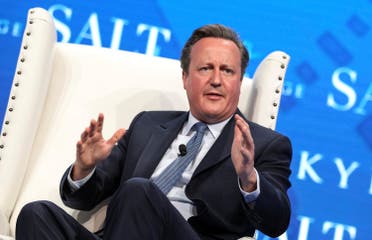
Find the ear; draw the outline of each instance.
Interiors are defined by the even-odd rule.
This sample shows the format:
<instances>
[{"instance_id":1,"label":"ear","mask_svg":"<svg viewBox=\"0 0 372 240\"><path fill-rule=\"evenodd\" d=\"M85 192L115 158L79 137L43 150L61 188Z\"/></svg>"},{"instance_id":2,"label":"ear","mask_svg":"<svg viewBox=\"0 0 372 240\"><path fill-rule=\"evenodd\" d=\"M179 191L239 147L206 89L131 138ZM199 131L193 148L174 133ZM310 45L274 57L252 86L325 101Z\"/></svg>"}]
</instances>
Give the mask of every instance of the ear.
<instances>
[{"instance_id":1,"label":"ear","mask_svg":"<svg viewBox=\"0 0 372 240\"><path fill-rule=\"evenodd\" d=\"M186 89L186 87L188 75L185 71L182 71L182 78L183 84L183 88Z\"/></svg>"}]
</instances>

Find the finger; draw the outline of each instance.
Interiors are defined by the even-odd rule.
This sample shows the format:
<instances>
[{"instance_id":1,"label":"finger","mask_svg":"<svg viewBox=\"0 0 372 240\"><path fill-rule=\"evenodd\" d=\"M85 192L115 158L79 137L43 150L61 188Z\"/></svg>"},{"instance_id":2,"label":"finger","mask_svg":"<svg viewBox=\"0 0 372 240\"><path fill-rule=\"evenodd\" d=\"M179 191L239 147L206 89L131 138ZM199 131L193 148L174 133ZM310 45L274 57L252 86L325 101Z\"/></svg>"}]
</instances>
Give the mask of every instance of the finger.
<instances>
[{"instance_id":1,"label":"finger","mask_svg":"<svg viewBox=\"0 0 372 240\"><path fill-rule=\"evenodd\" d=\"M239 131L244 138L244 134L247 130L249 128L247 124L240 116L236 115L235 119L236 121L236 125Z\"/></svg>"},{"instance_id":2,"label":"finger","mask_svg":"<svg viewBox=\"0 0 372 240\"><path fill-rule=\"evenodd\" d=\"M97 129L97 121L94 119L92 119L90 123L89 129L90 127L89 136L90 137L94 136L94 135Z\"/></svg>"},{"instance_id":3,"label":"finger","mask_svg":"<svg viewBox=\"0 0 372 240\"><path fill-rule=\"evenodd\" d=\"M248 147L247 149L248 144L244 141L246 141L244 138L243 133L241 129L240 127L239 129L238 123L235 127L235 143L237 147L237 148L241 154L242 154L244 158L246 154L247 156Z\"/></svg>"},{"instance_id":4,"label":"finger","mask_svg":"<svg viewBox=\"0 0 372 240\"><path fill-rule=\"evenodd\" d=\"M90 129L87 127L82 133L80 137L82 142L85 142L87 140L89 133Z\"/></svg>"},{"instance_id":5,"label":"finger","mask_svg":"<svg viewBox=\"0 0 372 240\"><path fill-rule=\"evenodd\" d=\"M112 145L116 144L119 139L123 137L126 131L126 130L122 128L122 129L117 130L114 134L107 142Z\"/></svg>"},{"instance_id":6,"label":"finger","mask_svg":"<svg viewBox=\"0 0 372 240\"><path fill-rule=\"evenodd\" d=\"M254 145L253 139L252 137L248 123L242 118L240 116L236 115L235 120L236 118L236 124L241 132L242 136L242 144L243 146L248 148L249 149L253 149Z\"/></svg>"},{"instance_id":7,"label":"finger","mask_svg":"<svg viewBox=\"0 0 372 240\"><path fill-rule=\"evenodd\" d=\"M234 129L234 142L238 143L240 144L242 140L242 133L237 123L236 122Z\"/></svg>"},{"instance_id":8,"label":"finger","mask_svg":"<svg viewBox=\"0 0 372 240\"><path fill-rule=\"evenodd\" d=\"M82 150L82 143L83 145L82 141L78 141L76 145L76 149L78 154L80 154Z\"/></svg>"},{"instance_id":9,"label":"finger","mask_svg":"<svg viewBox=\"0 0 372 240\"><path fill-rule=\"evenodd\" d=\"M103 126L104 120L104 115L101 113L99 113L97 120L97 132L102 133Z\"/></svg>"},{"instance_id":10,"label":"finger","mask_svg":"<svg viewBox=\"0 0 372 240\"><path fill-rule=\"evenodd\" d=\"M246 163L250 162L251 158L251 153L247 148L243 147L242 148L241 146L240 151L243 157L244 163Z\"/></svg>"},{"instance_id":11,"label":"finger","mask_svg":"<svg viewBox=\"0 0 372 240\"><path fill-rule=\"evenodd\" d=\"M253 140L251 135L249 126L247 122L244 119L237 115L236 119L236 123L239 128L241 131L245 140L251 143L253 143Z\"/></svg>"}]
</instances>

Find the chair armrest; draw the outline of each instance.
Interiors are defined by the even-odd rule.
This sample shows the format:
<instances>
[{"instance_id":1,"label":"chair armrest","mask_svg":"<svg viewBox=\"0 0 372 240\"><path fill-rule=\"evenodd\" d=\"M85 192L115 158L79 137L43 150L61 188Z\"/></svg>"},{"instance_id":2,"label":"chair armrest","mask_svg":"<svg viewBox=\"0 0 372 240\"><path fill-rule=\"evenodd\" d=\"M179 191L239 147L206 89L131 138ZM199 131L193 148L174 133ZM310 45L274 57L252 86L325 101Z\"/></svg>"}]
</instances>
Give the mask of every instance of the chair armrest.
<instances>
[{"instance_id":1,"label":"chair armrest","mask_svg":"<svg viewBox=\"0 0 372 240\"><path fill-rule=\"evenodd\" d=\"M0 159L1 163L0 174L0 186L1 190L0 199L0 208L4 216L9 220L17 200L18 195L22 186L24 176L27 171L29 159L43 110L44 103L47 93L51 71L48 70L53 58L53 52L56 36L53 20L46 12L35 9L30 9L28 17L28 24L23 36L22 45L14 77L3 125L1 129L0 142Z\"/></svg>"}]
</instances>

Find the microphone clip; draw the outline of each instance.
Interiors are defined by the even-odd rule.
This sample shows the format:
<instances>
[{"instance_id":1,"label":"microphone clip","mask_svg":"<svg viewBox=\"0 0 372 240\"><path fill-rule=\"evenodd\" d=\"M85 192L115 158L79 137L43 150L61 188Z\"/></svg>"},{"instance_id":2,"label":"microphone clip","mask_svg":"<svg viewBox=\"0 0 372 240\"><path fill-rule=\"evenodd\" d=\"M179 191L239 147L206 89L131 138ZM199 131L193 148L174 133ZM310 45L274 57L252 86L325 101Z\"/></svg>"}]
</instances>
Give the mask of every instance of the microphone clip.
<instances>
[{"instance_id":1,"label":"microphone clip","mask_svg":"<svg viewBox=\"0 0 372 240\"><path fill-rule=\"evenodd\" d=\"M186 155L187 153L187 149L185 144L180 144L179 147L179 152L178 156L182 156L181 157Z\"/></svg>"}]
</instances>

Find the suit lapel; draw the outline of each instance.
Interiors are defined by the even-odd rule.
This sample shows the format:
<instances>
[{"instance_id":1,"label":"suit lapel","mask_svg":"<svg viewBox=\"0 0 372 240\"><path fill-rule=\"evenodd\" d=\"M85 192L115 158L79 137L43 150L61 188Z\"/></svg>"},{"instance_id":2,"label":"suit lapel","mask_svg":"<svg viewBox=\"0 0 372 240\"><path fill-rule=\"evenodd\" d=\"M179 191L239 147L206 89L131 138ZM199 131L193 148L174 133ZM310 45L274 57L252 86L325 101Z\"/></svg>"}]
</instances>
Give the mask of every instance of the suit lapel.
<instances>
[{"instance_id":1,"label":"suit lapel","mask_svg":"<svg viewBox=\"0 0 372 240\"><path fill-rule=\"evenodd\" d=\"M226 159L230 157L231 153L231 147L233 139L234 133L233 129L235 124L235 122L234 118L231 118L229 122L227 123L222 132L216 141L196 169L194 173L192 178L196 177L198 175L204 171Z\"/></svg>"},{"instance_id":2,"label":"suit lapel","mask_svg":"<svg viewBox=\"0 0 372 240\"><path fill-rule=\"evenodd\" d=\"M192 179L198 175L203 172L224 160L229 159L231 162L231 148L234 136L234 132L235 120L233 116L226 125L223 130L221 134L206 155L197 168L193 174ZM234 115L237 114L241 116L244 120L248 122L238 108Z\"/></svg>"},{"instance_id":3,"label":"suit lapel","mask_svg":"<svg viewBox=\"0 0 372 240\"><path fill-rule=\"evenodd\" d=\"M150 137L148 142L144 148L138 160L137 165L134 171L133 176L141 177L150 178L155 169L165 153L168 148L179 132L187 118L188 114L186 113L164 124L157 125L153 127L153 131Z\"/></svg>"}]
</instances>

